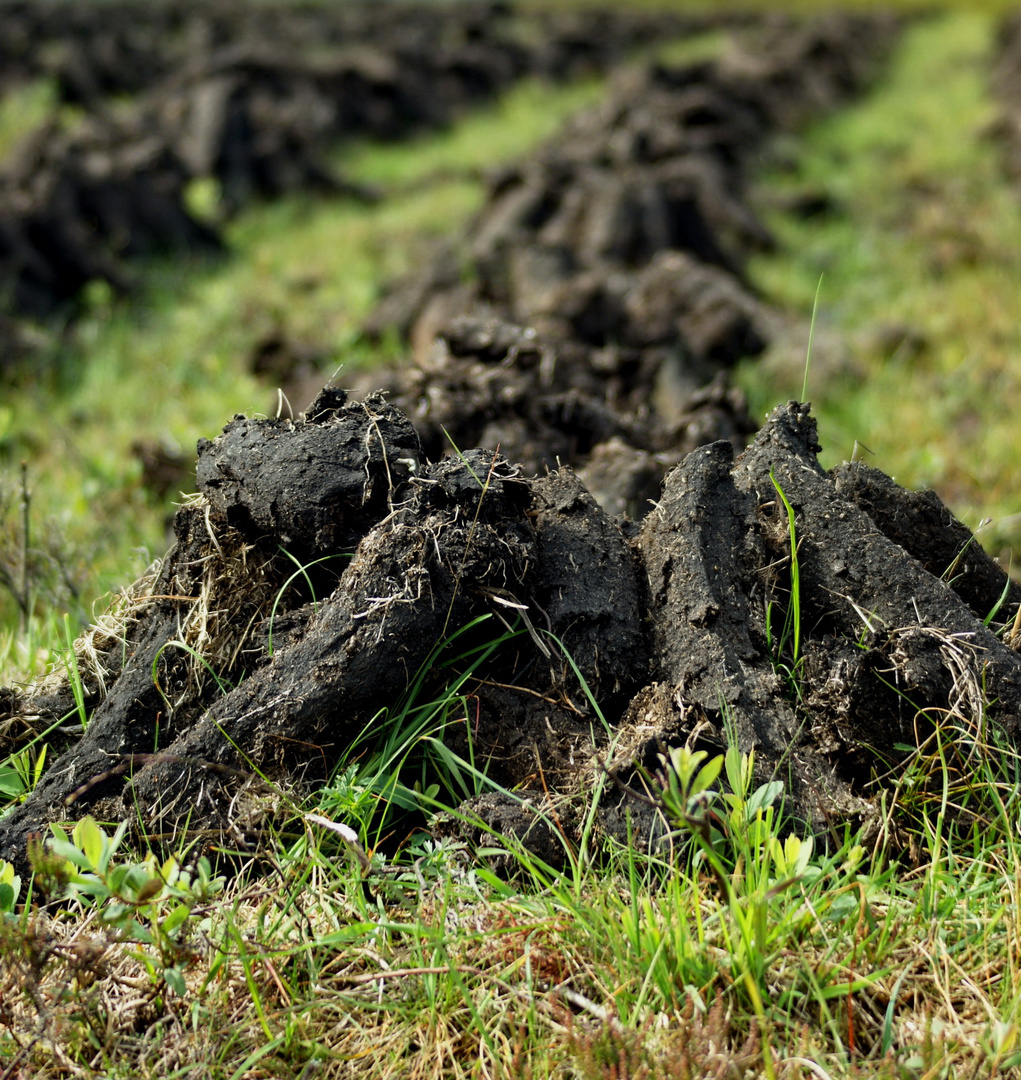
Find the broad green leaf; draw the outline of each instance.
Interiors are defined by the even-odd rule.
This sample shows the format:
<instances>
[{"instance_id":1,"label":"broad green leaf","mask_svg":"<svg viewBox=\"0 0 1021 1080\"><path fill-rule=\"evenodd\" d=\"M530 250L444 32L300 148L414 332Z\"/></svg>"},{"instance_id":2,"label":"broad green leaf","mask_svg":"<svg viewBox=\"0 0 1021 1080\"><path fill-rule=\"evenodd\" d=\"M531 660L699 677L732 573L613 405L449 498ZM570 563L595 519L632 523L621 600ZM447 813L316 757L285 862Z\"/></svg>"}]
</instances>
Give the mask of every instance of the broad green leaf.
<instances>
[{"instance_id":1,"label":"broad green leaf","mask_svg":"<svg viewBox=\"0 0 1021 1080\"><path fill-rule=\"evenodd\" d=\"M133 906L119 902L114 902L106 905L102 912L102 921L107 924L115 925L133 922L134 912ZM131 936L136 939L133 925Z\"/></svg>"},{"instance_id":2,"label":"broad green leaf","mask_svg":"<svg viewBox=\"0 0 1021 1080\"><path fill-rule=\"evenodd\" d=\"M811 836L803 840L792 832L782 843L775 836L770 843L770 850L776 869L777 876L781 878L801 877L805 874L814 849L814 840Z\"/></svg>"},{"instance_id":3,"label":"broad green leaf","mask_svg":"<svg viewBox=\"0 0 1021 1080\"><path fill-rule=\"evenodd\" d=\"M53 839L48 842L48 846L53 853L85 871L93 869L93 864L87 855L71 842Z\"/></svg>"},{"instance_id":4,"label":"broad green leaf","mask_svg":"<svg viewBox=\"0 0 1021 1080\"><path fill-rule=\"evenodd\" d=\"M16 798L25 792L25 786L21 777L15 769L8 766L0 767L0 795L10 799Z\"/></svg>"},{"instance_id":5,"label":"broad green leaf","mask_svg":"<svg viewBox=\"0 0 1021 1080\"><path fill-rule=\"evenodd\" d=\"M91 815L78 820L72 834L74 843L84 854L88 861L88 868L103 870L104 855L109 844L109 839Z\"/></svg>"},{"instance_id":6,"label":"broad green leaf","mask_svg":"<svg viewBox=\"0 0 1021 1080\"><path fill-rule=\"evenodd\" d=\"M771 806L783 791L783 782L774 780L760 786L752 793L747 802L746 812L749 819L753 817L757 812Z\"/></svg>"},{"instance_id":7,"label":"broad green leaf","mask_svg":"<svg viewBox=\"0 0 1021 1080\"><path fill-rule=\"evenodd\" d=\"M164 968L163 975L164 979L167 985L174 993L183 998L187 995L187 987L181 970L177 967Z\"/></svg>"},{"instance_id":8,"label":"broad green leaf","mask_svg":"<svg viewBox=\"0 0 1021 1080\"><path fill-rule=\"evenodd\" d=\"M864 848L860 845L855 845L848 850L845 861L841 864L840 869L841 873L849 874L853 873L864 859L866 853Z\"/></svg>"},{"instance_id":9,"label":"broad green leaf","mask_svg":"<svg viewBox=\"0 0 1021 1080\"><path fill-rule=\"evenodd\" d=\"M37 785L44 769L48 746L49 745L44 743L41 748L36 758L32 773L32 784L33 788Z\"/></svg>"},{"instance_id":10,"label":"broad green leaf","mask_svg":"<svg viewBox=\"0 0 1021 1080\"><path fill-rule=\"evenodd\" d=\"M700 771L691 785L690 793L693 797L710 788L715 782L721 773L724 763L723 757L719 755L710 760Z\"/></svg>"},{"instance_id":11,"label":"broad green leaf","mask_svg":"<svg viewBox=\"0 0 1021 1080\"><path fill-rule=\"evenodd\" d=\"M757 817L745 823L745 834L748 844L754 847L768 843L772 833L771 814L767 817Z\"/></svg>"},{"instance_id":12,"label":"broad green leaf","mask_svg":"<svg viewBox=\"0 0 1021 1080\"><path fill-rule=\"evenodd\" d=\"M182 903L176 906L162 921L161 928L166 934L170 934L185 922L189 918L191 911L189 905Z\"/></svg>"},{"instance_id":13,"label":"broad green leaf","mask_svg":"<svg viewBox=\"0 0 1021 1080\"><path fill-rule=\"evenodd\" d=\"M132 940L145 945L154 945L154 937L147 929L135 920L131 919L128 927Z\"/></svg>"},{"instance_id":14,"label":"broad green leaf","mask_svg":"<svg viewBox=\"0 0 1021 1080\"><path fill-rule=\"evenodd\" d=\"M704 759L709 755L704 750L692 751L686 745L669 749L669 764L679 779L682 788L688 788L692 778Z\"/></svg>"},{"instance_id":15,"label":"broad green leaf","mask_svg":"<svg viewBox=\"0 0 1021 1080\"><path fill-rule=\"evenodd\" d=\"M421 806L418 795L402 783L394 783L388 798L390 803L403 809L411 811L419 810Z\"/></svg>"},{"instance_id":16,"label":"broad green leaf","mask_svg":"<svg viewBox=\"0 0 1021 1080\"><path fill-rule=\"evenodd\" d=\"M725 757L725 763L727 779L734 796L740 799L744 797L746 790L745 776L746 760L736 746L730 746L727 751Z\"/></svg>"},{"instance_id":17,"label":"broad green leaf","mask_svg":"<svg viewBox=\"0 0 1021 1080\"><path fill-rule=\"evenodd\" d=\"M125 886L128 875L131 868L126 865L119 865L113 867L106 876L106 881L111 891L116 894L123 895L125 891Z\"/></svg>"},{"instance_id":18,"label":"broad green leaf","mask_svg":"<svg viewBox=\"0 0 1021 1080\"><path fill-rule=\"evenodd\" d=\"M793 869L796 875L802 875L806 872L814 850L814 837L810 836L802 840L792 835L788 839L788 841L799 840L799 844L793 856Z\"/></svg>"}]
</instances>

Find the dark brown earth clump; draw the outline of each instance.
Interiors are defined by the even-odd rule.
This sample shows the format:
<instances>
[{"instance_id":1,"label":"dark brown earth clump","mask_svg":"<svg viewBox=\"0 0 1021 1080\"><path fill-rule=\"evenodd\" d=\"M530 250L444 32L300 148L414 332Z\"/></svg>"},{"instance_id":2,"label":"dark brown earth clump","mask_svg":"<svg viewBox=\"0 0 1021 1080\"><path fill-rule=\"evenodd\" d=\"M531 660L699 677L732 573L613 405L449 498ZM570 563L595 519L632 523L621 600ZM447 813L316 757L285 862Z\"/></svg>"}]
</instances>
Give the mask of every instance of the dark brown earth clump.
<instances>
[{"instance_id":1,"label":"dark brown earth clump","mask_svg":"<svg viewBox=\"0 0 1021 1080\"><path fill-rule=\"evenodd\" d=\"M872 783L878 768L895 765L938 715L989 716L1005 737L1016 738L1021 705L1021 660L995 633L1021 602L1021 593L932 495L904 492L876 470L855 464L827 473L818 465L815 426L805 405L780 407L741 456L725 440L695 450L670 472L656 506L639 528L605 514L569 467L531 479L492 450L474 449L430 463L405 415L378 396L352 403L328 389L300 421L235 419L217 440L200 446L197 499L177 513L178 544L135 598L121 629L127 649L111 648L83 669L93 715L89 728L50 768L33 794L0 822L0 857L23 864L28 837L55 821L90 813L137 819L150 837L215 836L244 847L275 810L274 783L299 796L324 780L346 749L420 680L422 695L439 693L461 657L512 630L513 636L470 674L467 714L448 722L442 735L452 750L484 762L494 783L517 796L482 799L471 807L504 830L516 797L527 801L516 831L539 844L552 820L569 830L571 800L607 768L633 786L635 763L654 768L664 749L681 743L757 750L760 771L785 781L787 815L818 833L839 822L867 823L875 813ZM653 842L659 826L647 804L618 792L602 803L602 828L611 835ZM70 697L64 689L3 693L6 722L59 715ZM792 600L791 536L783 497L795 516L800 619L797 652L777 634ZM994 593L1003 615L985 624ZM307 580L281 548L307 562Z\"/></svg>"},{"instance_id":2,"label":"dark brown earth clump","mask_svg":"<svg viewBox=\"0 0 1021 1080\"><path fill-rule=\"evenodd\" d=\"M889 39L880 20L830 19L758 29L760 50L719 63L641 73L533 161L501 173L467 240L472 276L464 283L441 261L383 305L418 345L414 370L389 376L391 397L325 388L298 420L233 418L217 439L198 444L197 493L175 515L176 545L109 620L76 643L88 730L61 730L65 748L27 799L0 820L0 857L24 867L28 842L51 823L88 814L135 822L151 841L191 839L251 851L263 826L287 817L287 799L312 795L356 744L367 747L401 707L436 700L456 681L459 694L436 733L448 752L477 762L495 788L433 828L481 840L493 829L553 863L577 839L579 798L605 781L598 822L603 836L654 846L666 827L655 807L655 775L669 747L755 750L759 775L784 781L786 817L813 834L876 822L883 782L943 718L1015 741L1021 709L1021 658L1006 644L1021 592L932 493L911 493L861 463L823 471L809 407L793 402L776 410L756 436L725 371L765 343L760 303L742 277L741 252L770 240L745 202L746 168L768 137L861 88ZM76 704L67 678L0 692L0 732L15 746L21 730L63 719ZM169 201L152 226L157 240L191 227L172 211L185 174L160 155ZM107 214L131 203L131 172L93 168L108 186ZM223 105L244 81L226 67L206 88ZM110 253L79 245L113 281Z\"/></svg>"},{"instance_id":3,"label":"dark brown earth clump","mask_svg":"<svg viewBox=\"0 0 1021 1080\"><path fill-rule=\"evenodd\" d=\"M301 189L366 200L380 194L346 181L328 163L328 152L342 140L362 136L391 140L447 125L468 108L493 98L526 74L559 79L605 70L638 45L689 31L706 20L637 12L519 15L504 3L296 5L129 0L62 7L29 1L0 6L0 56L6 55L8 79L43 74L55 77L63 98L87 109L79 124L54 119L0 169L0 295L7 314L39 319L67 312L87 283L98 280L124 291L131 283L126 266L139 256L215 249L222 243L215 223L197 218L186 195L194 180L215 181L221 217L252 201ZM110 101L113 94L132 94L131 101Z\"/></svg>"}]
</instances>

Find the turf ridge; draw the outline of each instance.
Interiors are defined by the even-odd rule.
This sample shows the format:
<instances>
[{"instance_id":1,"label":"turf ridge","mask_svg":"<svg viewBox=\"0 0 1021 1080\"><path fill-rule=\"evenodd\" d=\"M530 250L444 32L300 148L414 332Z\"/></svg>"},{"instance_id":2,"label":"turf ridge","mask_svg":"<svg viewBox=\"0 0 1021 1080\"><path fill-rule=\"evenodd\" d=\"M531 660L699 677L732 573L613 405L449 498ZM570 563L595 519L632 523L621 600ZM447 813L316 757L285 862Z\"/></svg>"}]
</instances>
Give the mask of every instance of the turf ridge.
<instances>
[{"instance_id":1,"label":"turf ridge","mask_svg":"<svg viewBox=\"0 0 1021 1080\"><path fill-rule=\"evenodd\" d=\"M11 1076L568 1076L589 1077L726 1075L735 1066L750 1075L923 1077L1009 1074L1018 1067L1018 905L1017 790L1015 764L999 747L978 744L975 758L957 758L960 737L951 724L935 732L900 779L886 843L864 853L847 837L826 853L817 842L806 854L772 824L754 825L725 852L730 896L703 860L676 868L622 851L601 866L581 862L559 876L522 858L521 878L510 884L461 863L455 851L419 846L365 887L361 854L373 861L360 834L352 843L313 822L300 838L282 837L273 883L231 885L226 903L175 897L165 883L136 909L142 920L178 921L186 998L177 994L150 941L119 941L86 894L78 916L19 915L0 924L5 1007L19 1037L3 1044L0 1061ZM313 812L330 821L350 812L350 786ZM91 832L77 841L103 855L103 840ZM965 24L950 20L941 33L964 35Z\"/></svg>"}]
</instances>

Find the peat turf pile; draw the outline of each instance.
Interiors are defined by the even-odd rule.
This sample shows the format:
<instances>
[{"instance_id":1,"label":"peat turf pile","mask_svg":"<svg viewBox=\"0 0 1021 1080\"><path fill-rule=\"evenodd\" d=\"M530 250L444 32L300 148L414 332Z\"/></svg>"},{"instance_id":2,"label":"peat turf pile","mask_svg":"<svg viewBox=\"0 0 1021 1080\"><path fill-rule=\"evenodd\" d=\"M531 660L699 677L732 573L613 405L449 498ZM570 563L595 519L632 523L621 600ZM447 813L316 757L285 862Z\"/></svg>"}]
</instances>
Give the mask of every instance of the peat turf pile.
<instances>
[{"instance_id":1,"label":"peat turf pile","mask_svg":"<svg viewBox=\"0 0 1021 1080\"><path fill-rule=\"evenodd\" d=\"M140 93L174 72L197 54L226 44L250 33L279 33L302 20L309 7L295 4L293 19L280 4L252 5L242 0L112 0L68 4L44 0L4 0L0 5L0 62L5 88L34 77L53 78L61 101L93 109L107 98ZM320 31L326 20L319 19Z\"/></svg>"},{"instance_id":2,"label":"peat turf pile","mask_svg":"<svg viewBox=\"0 0 1021 1080\"><path fill-rule=\"evenodd\" d=\"M395 331L412 343L418 367L391 380L396 402L412 416L431 456L462 446L495 446L531 471L560 462L576 466L605 507L637 514L658 491L663 472L699 443L729 437L738 446L752 429L737 398L726 390L723 375L737 360L759 354L768 341L765 311L741 274L742 257L773 242L747 202L748 174L770 139L841 103L868 85L894 37L895 21L881 16L833 15L810 20L768 19L747 30L741 45L714 61L674 68L649 66L621 77L604 103L577 116L533 158L493 175L486 204L460 242L446 247L431 265L392 288L364 328L371 337Z\"/></svg>"},{"instance_id":3,"label":"peat turf pile","mask_svg":"<svg viewBox=\"0 0 1021 1080\"><path fill-rule=\"evenodd\" d=\"M526 74L561 79L608 69L638 46L662 36L679 35L700 26L703 21L664 15L603 11L530 17L514 13L509 4L462 3L440 10L430 5L405 4L397 11L377 5L315 8L316 14L273 9L245 19L235 41L210 51L201 62L191 61L151 93L144 109L152 126L172 132L174 144L195 175L213 177L220 183L225 210L235 210L254 195L269 197L300 188L346 190L325 162L325 151L339 140L362 135L378 139L395 139L447 126L468 108L493 99Z\"/></svg>"},{"instance_id":4,"label":"peat turf pile","mask_svg":"<svg viewBox=\"0 0 1021 1080\"><path fill-rule=\"evenodd\" d=\"M867 86L893 41L895 21L885 17L838 14L810 20L768 19L749 31L743 43L717 60L674 68L655 65L622 76L605 103L576 117L531 159L493 174L486 204L456 248L393 290L367 324L369 334L393 328L412 341L428 344L446 316L482 306L537 329L554 340L577 341L592 347L679 348L701 382L707 366L714 370L762 347L754 321L756 305L740 279L740 264L747 251L771 245L771 237L745 201L749 169L771 137L843 102ZM719 311L715 335L696 318L699 306ZM673 285L679 295L661 299L663 280ZM473 280L462 285L465 258Z\"/></svg>"},{"instance_id":5,"label":"peat turf pile","mask_svg":"<svg viewBox=\"0 0 1021 1080\"><path fill-rule=\"evenodd\" d=\"M134 119L88 118L68 132L53 124L35 133L0 172L0 292L10 313L42 319L69 304L89 281L103 280L121 291L130 284L125 262L138 256L162 253L220 249L218 235L185 209L185 189L190 177L184 164L160 135Z\"/></svg>"},{"instance_id":6,"label":"peat turf pile","mask_svg":"<svg viewBox=\"0 0 1021 1080\"><path fill-rule=\"evenodd\" d=\"M313 1L250 3L246 0L104 0L63 5L47 0L4 0L0 7L0 62L5 86L36 75L54 78L62 101L93 108L109 97L138 94L204 56L227 47L257 44L276 47L279 56L329 55L335 47L378 49L422 65L424 52L435 52L438 71L449 65L451 49L458 50L465 80L491 86L507 70L508 60L534 72L560 78L604 70L630 48L715 19L639 12L627 13L615 8L516 14L508 0L460 0L441 9L428 2L373 3L369 0L349 0L341 5ZM451 85L430 88L441 101L412 103L417 110L443 106ZM482 71L480 60L494 61L494 70Z\"/></svg>"},{"instance_id":7,"label":"peat turf pile","mask_svg":"<svg viewBox=\"0 0 1021 1080\"><path fill-rule=\"evenodd\" d=\"M140 254L205 249L219 244L212 226L194 219L185 198L189 181L215 179L225 212L235 211L255 196L271 197L299 188L371 198L374 194L345 182L327 163L326 152L340 140L360 135L390 139L445 125L470 106L494 97L527 73L569 78L584 69L603 70L641 42L677 34L698 24L675 16L589 12L582 15L525 17L498 3L377 5L151 4L120 0L115 3L77 5L64 25L50 3L0 6L0 41L26 65L54 66L65 96L89 107L86 120L66 131L55 122L39 132L0 173L0 291L9 314L43 317L66 308L87 281L101 279L122 290L129 283L123 263ZM131 104L107 105L109 92L145 89Z\"/></svg>"},{"instance_id":8,"label":"peat turf pile","mask_svg":"<svg viewBox=\"0 0 1021 1080\"><path fill-rule=\"evenodd\" d=\"M430 351L418 363L390 375L371 373L360 380L374 389L385 386L393 402L413 419L426 453L432 460L473 445L494 448L529 475L570 464L606 512L642 518L659 492L664 473L693 448L723 438L740 448L755 429L742 394L720 378L697 390L657 380L657 367L641 354L623 362L619 353L552 344L532 330L493 316L458 316L449 321Z\"/></svg>"},{"instance_id":9,"label":"peat turf pile","mask_svg":"<svg viewBox=\"0 0 1021 1080\"><path fill-rule=\"evenodd\" d=\"M314 790L353 743L379 731L441 642L463 631L441 658L453 664L423 677L420 701L431 701L467 656L513 627L516 635L478 666L464 689L467 715L447 715L441 738L517 797L486 795L463 809L556 860L556 830L572 831L572 800L608 768L633 786L635 763L655 768L663 748L685 742L721 749L728 724L744 750L755 746L762 771L783 777L789 815L816 831L874 814L874 775L893 767L938 714L968 721L987 715L1014 739L1021 713L1021 658L1000 640L993 608L1013 616L1021 594L932 493L907 493L878 471L856 463L826 473L818 464L815 426L805 405L778 408L742 456L726 440L698 448L668 475L658 505L639 528L605 514L568 467L531 480L489 449L429 462L407 417L379 396L349 403L341 391L326 390L300 421L235 418L215 441L199 444L198 497L176 516L177 545L117 619L77 645L92 722L48 770L33 795L0 821L0 857L24 864L27 839L51 822L85 814L138 821L150 838L193 835L249 845L279 806L270 781L298 794ZM72 710L67 680L25 691L0 690L5 737ZM630 811L638 843L653 840L659 825L646 804L617 789L602 805L603 830L623 839ZM800 605L798 644L779 642L766 625L783 626L794 588ZM305 564L319 603L294 587L294 566L281 547ZM798 583L793 585L791 530L783 498L795 517ZM780 673L794 670L797 690Z\"/></svg>"}]
</instances>

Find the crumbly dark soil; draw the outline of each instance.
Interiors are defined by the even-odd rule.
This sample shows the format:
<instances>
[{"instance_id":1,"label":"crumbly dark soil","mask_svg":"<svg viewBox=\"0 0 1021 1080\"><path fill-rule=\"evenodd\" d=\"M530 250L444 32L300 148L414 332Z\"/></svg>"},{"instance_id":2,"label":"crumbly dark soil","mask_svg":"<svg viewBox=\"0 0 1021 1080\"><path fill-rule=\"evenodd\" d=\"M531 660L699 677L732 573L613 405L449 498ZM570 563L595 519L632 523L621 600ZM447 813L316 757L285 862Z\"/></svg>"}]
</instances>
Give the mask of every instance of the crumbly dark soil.
<instances>
[{"instance_id":1,"label":"crumbly dark soil","mask_svg":"<svg viewBox=\"0 0 1021 1080\"><path fill-rule=\"evenodd\" d=\"M663 748L686 741L721 747L730 736L786 782L790 816L817 830L873 814L876 763L896 760L935 714L984 707L1006 737L1016 738L1021 704L1021 660L986 623L985 597L1008 590L1002 618L1013 615L1021 595L933 496L904 492L876 471L853 465L828 474L818 465L815 426L804 405L778 408L743 455L723 440L692 451L668 476L658 503L639 528L604 512L568 467L531 479L491 450L474 449L430 465L420 452L406 418L379 398L351 404L329 389L301 421L235 420L201 454L198 502L178 512L178 540L134 623L125 666L113 677L86 733L53 764L32 796L0 821L0 857L23 862L27 838L50 822L91 812L138 819L150 837L213 834L243 846L275 806L269 781L297 795L322 781L352 742L393 708L446 637L479 619L468 641L498 636L501 620L519 630L469 681L467 714L444 733L452 749L486 761L494 780L530 801L514 831L548 855L550 820L570 831L570 800L608 768L633 786L635 763L655 768ZM766 632L766 610L773 603L776 627L790 602L790 539L779 487L793 508L797 530L801 632L797 698L778 671L793 659ZM235 609L206 633L224 660L219 683L201 678L178 642L196 607ZM282 545L340 565L320 577L318 602L283 586L294 565L278 551ZM619 793L604 806L603 828L623 838L629 814L643 842L658 828L645 804ZM477 828L508 828L509 803L500 799L468 808L482 818ZM333 461L338 484L316 489L321 472L307 472L312 444L316 459ZM37 710L31 694L8 692L3 699L8 717ZM236 509L263 498L275 504L273 515ZM255 465L235 469L242 444ZM423 694L439 691L436 673L425 680ZM267 617L277 595L273 644Z\"/></svg>"},{"instance_id":2,"label":"crumbly dark soil","mask_svg":"<svg viewBox=\"0 0 1021 1080\"><path fill-rule=\"evenodd\" d=\"M0 6L0 68L9 83L38 74L55 78L62 98L86 110L83 121L69 126L57 117L0 168L0 297L9 314L37 319L68 312L88 281L103 280L119 291L131 287L130 261L154 253L216 250L222 243L216 224L195 218L186 200L186 186L195 178L217 181L221 216L233 213L252 200L301 189L370 201L381 194L349 183L329 166L326 153L341 140L360 135L391 140L447 125L470 106L491 99L526 74L561 79L604 70L642 43L682 34L708 20L623 11L523 15L500 2L465 2L440 8L430 4L314 4L129 0L76 4L66 12L43 0ZM0 364L16 355L3 349Z\"/></svg>"},{"instance_id":3,"label":"crumbly dark soil","mask_svg":"<svg viewBox=\"0 0 1021 1080\"><path fill-rule=\"evenodd\" d=\"M51 823L90 813L134 822L151 840L195 838L244 850L282 810L280 792L300 799L326 780L354 743L377 734L413 689L426 702L464 672L465 657L506 635L459 691L465 710L442 730L449 749L482 764L502 792L466 802L459 816L435 825L479 839L496 830L552 862L576 836L578 795L606 781L599 825L605 835L653 844L664 828L648 798L668 746L755 749L760 774L784 780L791 821L815 832L873 822L882 793L877 777L897 765L940 716L987 717L1003 738L1016 741L1021 710L1021 658L1005 643L1021 594L933 493L906 492L879 471L855 464L824 471L808 406L792 402L776 410L756 436L725 369L762 346L761 304L741 278L741 251L770 240L742 201L749 148L864 86L890 36L883 20L836 19L758 26L758 49L716 64L634 75L603 108L576 121L554 148L493 180L490 202L468 236L475 277L455 284L442 261L386 301L418 348L413 370L388 376L390 397L325 388L298 421L235 417L217 439L200 443L196 495L175 516L177 543L125 616L122 648L107 642L85 675L89 729L73 736L33 793L0 821L0 856L24 867L28 839ZM60 682L0 692L0 732L65 712L70 688ZM798 637L780 631L797 607Z\"/></svg>"}]
</instances>

